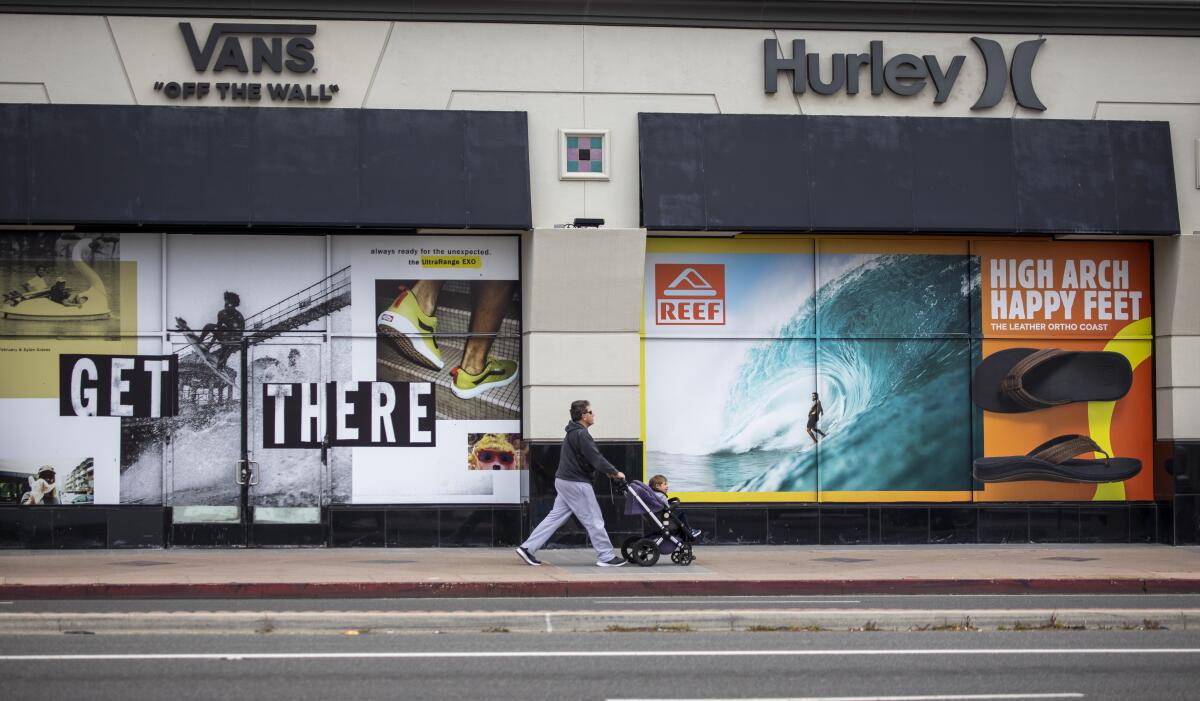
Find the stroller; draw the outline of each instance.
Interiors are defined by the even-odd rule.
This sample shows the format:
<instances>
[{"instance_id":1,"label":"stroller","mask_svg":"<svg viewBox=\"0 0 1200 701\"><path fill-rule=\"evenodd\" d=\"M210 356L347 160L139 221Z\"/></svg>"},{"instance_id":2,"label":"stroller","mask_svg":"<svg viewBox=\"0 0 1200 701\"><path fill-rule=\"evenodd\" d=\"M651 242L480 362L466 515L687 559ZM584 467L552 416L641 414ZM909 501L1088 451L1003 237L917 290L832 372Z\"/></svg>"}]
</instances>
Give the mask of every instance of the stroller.
<instances>
[{"instance_id":1,"label":"stroller","mask_svg":"<svg viewBox=\"0 0 1200 701\"><path fill-rule=\"evenodd\" d=\"M635 480L621 484L620 489L626 496L625 515L640 515L645 517L652 526L653 533L643 536L632 536L623 542L621 551L626 560L643 567L654 566L662 554L668 554L676 565L689 566L695 558L692 551L694 539L688 529L684 527L671 509L677 500L673 498L665 508L659 507L659 499L647 485Z\"/></svg>"}]
</instances>

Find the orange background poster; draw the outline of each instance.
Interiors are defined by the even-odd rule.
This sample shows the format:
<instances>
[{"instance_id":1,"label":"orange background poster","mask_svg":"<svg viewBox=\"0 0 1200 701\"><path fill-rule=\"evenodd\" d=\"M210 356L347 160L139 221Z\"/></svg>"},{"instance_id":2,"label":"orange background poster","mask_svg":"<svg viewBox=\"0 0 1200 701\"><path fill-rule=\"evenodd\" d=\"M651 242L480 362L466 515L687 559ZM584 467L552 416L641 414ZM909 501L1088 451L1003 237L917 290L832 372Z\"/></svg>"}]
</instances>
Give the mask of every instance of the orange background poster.
<instances>
[{"instance_id":1,"label":"orange background poster","mask_svg":"<svg viewBox=\"0 0 1200 701\"><path fill-rule=\"evenodd\" d=\"M1029 480L978 485L975 494L976 501L1063 501L1144 500L1153 499L1153 416L1151 284L1148 246L1139 243L978 241L972 248L979 258L983 358L1006 348L1057 348L1068 350L1117 352L1127 357L1133 370L1133 383L1125 396L1113 402L1081 402L1021 413L983 412L983 456L1023 455L1049 439L1070 433L1088 436L1111 455L1139 459L1143 470L1127 481L1103 485Z\"/></svg>"}]
</instances>

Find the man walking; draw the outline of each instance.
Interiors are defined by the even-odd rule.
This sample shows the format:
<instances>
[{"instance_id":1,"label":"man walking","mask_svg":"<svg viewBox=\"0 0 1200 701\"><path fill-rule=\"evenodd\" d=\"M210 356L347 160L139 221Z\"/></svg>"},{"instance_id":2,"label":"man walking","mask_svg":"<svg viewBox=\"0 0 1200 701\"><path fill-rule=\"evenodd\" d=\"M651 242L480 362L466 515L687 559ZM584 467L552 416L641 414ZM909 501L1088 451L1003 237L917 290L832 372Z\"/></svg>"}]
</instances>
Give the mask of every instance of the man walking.
<instances>
[{"instance_id":1,"label":"man walking","mask_svg":"<svg viewBox=\"0 0 1200 701\"><path fill-rule=\"evenodd\" d=\"M625 564L625 560L615 552L604 528L604 522L593 490L592 481L595 470L599 470L611 479L624 479L624 474L612 465L601 455L587 429L594 424L594 414L588 401L576 400L570 406L571 420L566 426L559 462L555 477L556 498L551 511L516 551L527 564L536 566L542 564L534 555L573 513L586 529L592 544L598 555L597 567L617 567Z\"/></svg>"}]
</instances>

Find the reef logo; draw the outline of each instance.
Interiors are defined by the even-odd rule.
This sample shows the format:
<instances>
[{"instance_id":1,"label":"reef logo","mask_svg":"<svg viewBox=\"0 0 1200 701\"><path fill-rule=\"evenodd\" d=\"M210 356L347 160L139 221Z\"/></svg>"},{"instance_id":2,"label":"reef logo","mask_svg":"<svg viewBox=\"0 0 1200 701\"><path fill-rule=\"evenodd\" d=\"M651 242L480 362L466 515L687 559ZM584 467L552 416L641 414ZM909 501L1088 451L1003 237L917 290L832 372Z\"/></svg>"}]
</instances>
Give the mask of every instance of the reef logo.
<instances>
[{"instance_id":1,"label":"reef logo","mask_svg":"<svg viewBox=\"0 0 1200 701\"><path fill-rule=\"evenodd\" d=\"M724 264L655 264L656 313L656 325L725 325L725 268Z\"/></svg>"}]
</instances>

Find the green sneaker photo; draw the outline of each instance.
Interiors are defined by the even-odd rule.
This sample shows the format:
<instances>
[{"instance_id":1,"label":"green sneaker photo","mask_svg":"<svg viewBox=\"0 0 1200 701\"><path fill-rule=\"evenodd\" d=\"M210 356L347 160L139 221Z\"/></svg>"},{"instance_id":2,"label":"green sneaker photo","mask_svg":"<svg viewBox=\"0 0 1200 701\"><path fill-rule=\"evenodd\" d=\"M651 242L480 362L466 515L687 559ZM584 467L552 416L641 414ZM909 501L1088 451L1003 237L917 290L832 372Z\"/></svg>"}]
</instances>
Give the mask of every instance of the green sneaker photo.
<instances>
[{"instance_id":1,"label":"green sneaker photo","mask_svg":"<svg viewBox=\"0 0 1200 701\"><path fill-rule=\"evenodd\" d=\"M506 386L516 378L518 364L514 361L494 358L489 356L487 365L480 374L474 375L467 372L461 367L456 367L451 370L452 379L451 388L454 394L461 399L468 399L476 397L489 390Z\"/></svg>"},{"instance_id":2,"label":"green sneaker photo","mask_svg":"<svg viewBox=\"0 0 1200 701\"><path fill-rule=\"evenodd\" d=\"M402 287L399 294L393 302L377 319L377 332L392 341L400 352L407 358L421 365L440 371L445 365L434 335L437 327L437 318L423 313L411 291Z\"/></svg>"}]
</instances>

